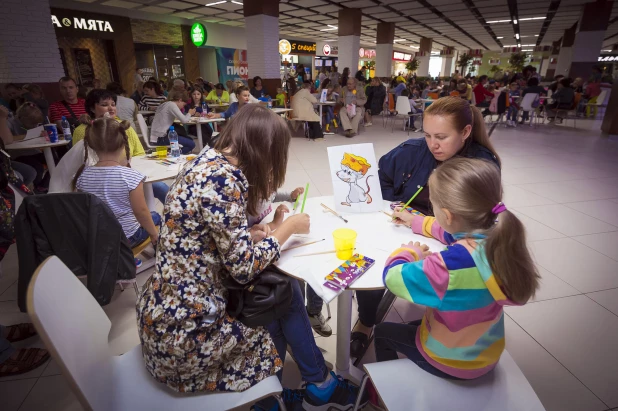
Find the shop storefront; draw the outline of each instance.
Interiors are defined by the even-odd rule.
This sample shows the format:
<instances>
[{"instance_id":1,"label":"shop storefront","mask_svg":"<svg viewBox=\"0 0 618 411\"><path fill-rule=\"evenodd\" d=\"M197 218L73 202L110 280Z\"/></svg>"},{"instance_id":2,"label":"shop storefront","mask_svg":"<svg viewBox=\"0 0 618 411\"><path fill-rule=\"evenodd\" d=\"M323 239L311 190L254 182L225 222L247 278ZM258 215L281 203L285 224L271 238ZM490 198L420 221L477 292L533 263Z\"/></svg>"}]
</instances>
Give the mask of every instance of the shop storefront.
<instances>
[{"instance_id":1,"label":"shop storefront","mask_svg":"<svg viewBox=\"0 0 618 411\"><path fill-rule=\"evenodd\" d=\"M51 8L51 23L55 30L62 62L65 74L75 79L83 92L88 89L93 87L98 79L103 87L111 81L119 81L126 89L132 82L135 60L132 42L131 25L129 18L116 16L62 9Z\"/></svg>"},{"instance_id":2,"label":"shop storefront","mask_svg":"<svg viewBox=\"0 0 618 411\"><path fill-rule=\"evenodd\" d=\"M391 74L395 76L407 74L408 70L406 68L406 64L413 58L412 54L405 53L394 51L392 59L392 72Z\"/></svg>"},{"instance_id":3,"label":"shop storefront","mask_svg":"<svg viewBox=\"0 0 618 411\"><path fill-rule=\"evenodd\" d=\"M312 81L315 77L315 73L313 69L315 66L316 48L317 46L315 42L310 42L293 40L281 39L279 43L279 52L281 56L281 78L284 78L287 71L291 68L297 69L299 65L303 65L306 75L306 79Z\"/></svg>"},{"instance_id":4,"label":"shop storefront","mask_svg":"<svg viewBox=\"0 0 618 411\"><path fill-rule=\"evenodd\" d=\"M316 77L322 67L326 67L327 71L331 71L333 67L338 67L338 45L335 43L321 42L317 42L316 53L316 57L314 67L315 72L314 73Z\"/></svg>"},{"instance_id":5,"label":"shop storefront","mask_svg":"<svg viewBox=\"0 0 618 411\"><path fill-rule=\"evenodd\" d=\"M371 78L375 76L375 67L376 49L367 49L361 47L359 50L359 54L358 71L364 66L368 68L366 75L367 78ZM349 73L353 76L356 73Z\"/></svg>"}]
</instances>

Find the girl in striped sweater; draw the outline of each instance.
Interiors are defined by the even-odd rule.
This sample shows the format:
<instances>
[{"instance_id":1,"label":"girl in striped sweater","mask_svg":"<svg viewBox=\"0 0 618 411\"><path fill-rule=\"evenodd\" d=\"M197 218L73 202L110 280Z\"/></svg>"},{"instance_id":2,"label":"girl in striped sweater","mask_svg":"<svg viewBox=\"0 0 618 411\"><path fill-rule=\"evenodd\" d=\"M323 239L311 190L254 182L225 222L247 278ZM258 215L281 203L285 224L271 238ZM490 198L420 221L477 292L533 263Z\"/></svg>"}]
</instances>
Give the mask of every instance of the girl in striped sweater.
<instances>
[{"instance_id":1,"label":"girl in striped sweater","mask_svg":"<svg viewBox=\"0 0 618 411\"><path fill-rule=\"evenodd\" d=\"M524 227L514 214L507 210L502 201L502 190L499 169L493 164L480 159L454 158L440 165L429 178L430 199L436 217L415 216L403 211L396 211L397 222L410 227L414 233L437 239L448 246L441 253L431 253L426 245L411 242L394 251L386 263L384 278L387 288L399 297L427 307L422 320L408 324L382 323L375 328L375 348L377 361L397 359L397 352L401 352L431 374L446 378L471 379L484 375L495 367L505 346L503 306L524 304L533 296L538 286L539 277L526 245Z\"/></svg>"}]
</instances>

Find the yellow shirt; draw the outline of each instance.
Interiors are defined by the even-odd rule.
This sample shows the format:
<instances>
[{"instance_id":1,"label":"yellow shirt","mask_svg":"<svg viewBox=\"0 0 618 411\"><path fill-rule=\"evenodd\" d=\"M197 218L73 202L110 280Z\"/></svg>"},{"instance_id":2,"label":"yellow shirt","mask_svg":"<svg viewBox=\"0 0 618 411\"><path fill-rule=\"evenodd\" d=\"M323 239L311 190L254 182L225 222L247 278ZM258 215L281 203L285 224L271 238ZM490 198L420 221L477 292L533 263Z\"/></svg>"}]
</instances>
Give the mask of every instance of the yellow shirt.
<instances>
[{"instance_id":1,"label":"yellow shirt","mask_svg":"<svg viewBox=\"0 0 618 411\"><path fill-rule=\"evenodd\" d=\"M140 140L137 134L133 128L129 127L126 132L127 134L131 157L139 156L146 154ZM82 124L74 130L72 137L72 144L74 145L78 142L84 139L85 135L85 131L87 126L84 124ZM117 117L116 121L120 121Z\"/></svg>"},{"instance_id":2,"label":"yellow shirt","mask_svg":"<svg viewBox=\"0 0 618 411\"><path fill-rule=\"evenodd\" d=\"M221 96L219 97L216 92L216 89L214 89L207 95L206 100L209 101L214 101L219 100L223 103L229 103L230 99L230 97L228 91L223 91Z\"/></svg>"}]
</instances>

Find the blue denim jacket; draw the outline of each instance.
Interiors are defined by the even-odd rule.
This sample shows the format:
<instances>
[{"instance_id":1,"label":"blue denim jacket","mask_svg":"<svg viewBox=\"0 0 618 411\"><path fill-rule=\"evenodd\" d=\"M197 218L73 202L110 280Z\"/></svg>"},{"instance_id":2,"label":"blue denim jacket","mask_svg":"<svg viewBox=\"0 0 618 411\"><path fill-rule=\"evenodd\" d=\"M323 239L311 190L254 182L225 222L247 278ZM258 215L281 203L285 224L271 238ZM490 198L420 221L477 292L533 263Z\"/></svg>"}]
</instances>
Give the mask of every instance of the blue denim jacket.
<instances>
[{"instance_id":1,"label":"blue denim jacket","mask_svg":"<svg viewBox=\"0 0 618 411\"><path fill-rule=\"evenodd\" d=\"M235 103L231 103L227 110L223 113L221 114L222 118L228 119L237 113L239 106L238 102L233 102Z\"/></svg>"},{"instance_id":2,"label":"blue denim jacket","mask_svg":"<svg viewBox=\"0 0 618 411\"><path fill-rule=\"evenodd\" d=\"M407 140L379 159L379 177L383 199L391 201L398 201L407 202L417 190L417 186L424 187L427 183L431 172L437 167L438 163L428 148L425 138ZM491 151L471 140L470 143L458 154L463 157L486 159L499 165L497 160Z\"/></svg>"}]
</instances>

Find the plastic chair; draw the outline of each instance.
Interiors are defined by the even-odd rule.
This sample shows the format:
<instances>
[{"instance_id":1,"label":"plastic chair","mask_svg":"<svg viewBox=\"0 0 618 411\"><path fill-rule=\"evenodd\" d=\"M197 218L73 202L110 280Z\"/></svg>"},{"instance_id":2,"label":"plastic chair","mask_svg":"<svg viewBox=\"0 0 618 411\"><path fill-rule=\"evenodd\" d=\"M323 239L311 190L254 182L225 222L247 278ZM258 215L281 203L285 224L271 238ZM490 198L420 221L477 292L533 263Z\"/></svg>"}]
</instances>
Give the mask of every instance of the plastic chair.
<instances>
[{"instance_id":1,"label":"plastic chair","mask_svg":"<svg viewBox=\"0 0 618 411\"><path fill-rule=\"evenodd\" d=\"M449 380L434 376L425 371L408 359L401 359L363 365L367 374L363 379L361 390L365 387L367 378L370 378L381 399L388 410L464 410L487 411L499 410L504 411L541 411L545 409L529 383L508 352L505 350L494 370L484 376L471 380Z\"/></svg>"},{"instance_id":2,"label":"plastic chair","mask_svg":"<svg viewBox=\"0 0 618 411\"><path fill-rule=\"evenodd\" d=\"M530 118L529 125L531 126L536 113L536 108L531 106L539 97L539 93L529 93L524 96L521 102L520 106L522 111L528 112Z\"/></svg>"},{"instance_id":3,"label":"plastic chair","mask_svg":"<svg viewBox=\"0 0 618 411\"><path fill-rule=\"evenodd\" d=\"M243 392L201 394L177 393L155 379L147 370L143 361L141 344L121 356L113 356L107 339L112 324L98 303L67 267L57 257L53 256L46 259L37 269L29 285L27 297L27 309L33 324L52 357L59 365L71 388L84 408L96 411L135 410L156 410L177 411L193 409L218 411L231 409L255 402L272 395L279 401L281 409L286 410L279 395L283 389L276 376L272 376Z\"/></svg>"},{"instance_id":4,"label":"plastic chair","mask_svg":"<svg viewBox=\"0 0 618 411\"><path fill-rule=\"evenodd\" d=\"M394 94L390 93L387 93L388 102L384 104L386 108L387 106L387 109L383 110L382 114L383 120L383 127L386 127L389 118L395 110L395 105Z\"/></svg>"},{"instance_id":5,"label":"plastic chair","mask_svg":"<svg viewBox=\"0 0 618 411\"><path fill-rule=\"evenodd\" d=\"M403 131L407 130L406 129L406 121L414 117L418 117L422 116L422 113L412 114L408 114L411 112L411 108L409 100L407 96L399 96L397 99L395 110L397 113L397 115L393 117L392 128L392 133L394 129L395 118L401 118L407 120L403 122Z\"/></svg>"},{"instance_id":6,"label":"plastic chair","mask_svg":"<svg viewBox=\"0 0 618 411\"><path fill-rule=\"evenodd\" d=\"M596 98L592 99L585 105L586 109L586 115L589 116L591 111L594 111L594 114L592 118L596 118L598 112L598 108L606 107L605 101L608 93L607 89L602 89L600 93Z\"/></svg>"},{"instance_id":7,"label":"plastic chair","mask_svg":"<svg viewBox=\"0 0 618 411\"><path fill-rule=\"evenodd\" d=\"M432 99L435 100L439 99L439 93L433 92L431 93L429 93L428 92L427 97Z\"/></svg>"},{"instance_id":8,"label":"plastic chair","mask_svg":"<svg viewBox=\"0 0 618 411\"><path fill-rule=\"evenodd\" d=\"M570 108L566 109L556 109L556 117L560 117L558 113L563 113L565 114L561 117L564 120L572 119L574 123L574 128L576 128L577 113L577 109L579 105L580 100L582 96L582 93L575 93L574 99L572 104Z\"/></svg>"}]
</instances>

